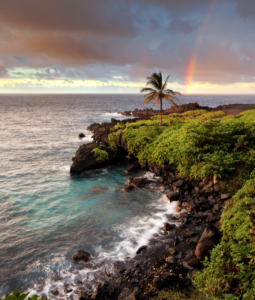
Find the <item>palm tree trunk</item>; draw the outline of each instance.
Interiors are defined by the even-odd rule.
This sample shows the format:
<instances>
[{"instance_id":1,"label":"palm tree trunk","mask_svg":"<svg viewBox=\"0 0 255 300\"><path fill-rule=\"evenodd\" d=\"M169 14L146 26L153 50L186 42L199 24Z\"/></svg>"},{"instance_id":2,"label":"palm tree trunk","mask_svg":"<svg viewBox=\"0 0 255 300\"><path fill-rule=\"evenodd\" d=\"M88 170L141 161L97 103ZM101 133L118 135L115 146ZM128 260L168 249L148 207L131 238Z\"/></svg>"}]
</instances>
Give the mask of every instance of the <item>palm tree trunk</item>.
<instances>
[{"instance_id":1,"label":"palm tree trunk","mask_svg":"<svg viewBox=\"0 0 255 300\"><path fill-rule=\"evenodd\" d=\"M162 97L160 97L160 126L162 126Z\"/></svg>"}]
</instances>

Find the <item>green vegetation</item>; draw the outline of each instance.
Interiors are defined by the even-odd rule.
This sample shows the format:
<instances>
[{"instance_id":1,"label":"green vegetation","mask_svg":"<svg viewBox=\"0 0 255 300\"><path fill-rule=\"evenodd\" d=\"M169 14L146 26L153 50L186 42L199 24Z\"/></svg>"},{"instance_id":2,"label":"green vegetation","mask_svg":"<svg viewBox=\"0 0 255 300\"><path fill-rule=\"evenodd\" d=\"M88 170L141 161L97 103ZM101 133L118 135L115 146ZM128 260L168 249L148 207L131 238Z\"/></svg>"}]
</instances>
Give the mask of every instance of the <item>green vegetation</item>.
<instances>
[{"instance_id":1,"label":"green vegetation","mask_svg":"<svg viewBox=\"0 0 255 300\"><path fill-rule=\"evenodd\" d=\"M253 179L248 180L244 185L227 204L224 209L221 219L221 229L223 236L220 244L215 247L211 253L211 262L206 261L204 266L207 266L202 273L196 273L194 283L198 289L202 292L215 297L215 299L222 299L222 295L227 299L241 299L252 300L255 296L255 263L253 260L255 256L255 249L254 238L250 236L250 231L252 224L248 213L255 210L255 173L254 171Z\"/></svg>"},{"instance_id":2,"label":"green vegetation","mask_svg":"<svg viewBox=\"0 0 255 300\"><path fill-rule=\"evenodd\" d=\"M248 170L255 167L255 124L255 111L248 111L236 116L224 116L224 112L209 112L203 110L191 111L181 114L173 114L162 117L162 127L156 126L159 116L155 116L149 120L143 120L133 123L129 123L115 126L116 131L109 135L110 145L112 149L116 148L117 140L117 136L121 135L128 148L128 152L138 158L140 162L150 163L162 166L167 163L175 163L182 175L197 178L202 178L208 174L212 174L219 178L225 178L232 174L236 171L238 165L245 165Z\"/></svg>"},{"instance_id":3,"label":"green vegetation","mask_svg":"<svg viewBox=\"0 0 255 300\"><path fill-rule=\"evenodd\" d=\"M100 161L104 161L109 160L109 156L107 152L108 151L103 150L99 148L96 148L91 151L94 152L94 156L96 159L96 160Z\"/></svg>"},{"instance_id":4,"label":"green vegetation","mask_svg":"<svg viewBox=\"0 0 255 300\"><path fill-rule=\"evenodd\" d=\"M239 190L225 207L221 219L221 228L223 235L221 243L215 247L211 254L211 261L204 261L206 268L200 273L196 273L193 281L197 289L202 293L213 299L227 299L238 300L243 299L250 300L255 299L255 252L254 238L249 234L252 224L248 213L255 210L255 110L247 111L235 116L227 116L222 112L208 112L201 109L180 114L174 114L163 116L161 127L157 126L159 115L148 120L144 120L115 126L115 131L109 135L111 147L116 147L117 137L121 137L127 145L129 154L136 156L140 162L155 164L162 166L168 163L175 163L182 175L194 178L202 178L210 174L214 175L221 180L220 184L223 191L233 192ZM185 299L184 295L179 297L176 293L161 291L157 299ZM190 299L201 299L195 297Z\"/></svg>"},{"instance_id":5,"label":"green vegetation","mask_svg":"<svg viewBox=\"0 0 255 300\"><path fill-rule=\"evenodd\" d=\"M160 101L160 127L162 124L162 99L166 100L175 106L177 106L175 102L173 101L180 101L174 96L177 95L181 95L181 94L172 90L166 88L167 84L167 81L170 76L169 74L164 84L163 81L161 72L158 73L154 73L149 77L147 77L147 82L146 86L151 86L149 87L145 87L141 89L141 92L148 92L148 94L144 96L146 97L144 100L143 105L153 100L153 99L157 99L156 100L153 106L154 108Z\"/></svg>"},{"instance_id":6,"label":"green vegetation","mask_svg":"<svg viewBox=\"0 0 255 300\"><path fill-rule=\"evenodd\" d=\"M27 298L29 300L39 300L40 298L39 296L35 295L34 295L30 297L28 297L29 293L23 294L21 294L18 290L14 290L16 291L13 291L12 295L8 294L6 294L4 299L2 300L23 300ZM1 300L1 297L0 299Z\"/></svg>"}]
</instances>

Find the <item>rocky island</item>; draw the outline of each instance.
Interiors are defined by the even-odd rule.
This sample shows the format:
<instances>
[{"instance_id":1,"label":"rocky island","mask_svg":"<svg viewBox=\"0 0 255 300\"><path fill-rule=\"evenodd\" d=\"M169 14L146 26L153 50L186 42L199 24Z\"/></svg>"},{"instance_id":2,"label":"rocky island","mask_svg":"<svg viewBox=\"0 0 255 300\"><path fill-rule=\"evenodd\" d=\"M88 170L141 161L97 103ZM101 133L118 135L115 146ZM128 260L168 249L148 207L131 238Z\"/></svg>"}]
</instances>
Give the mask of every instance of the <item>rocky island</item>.
<instances>
[{"instance_id":1,"label":"rocky island","mask_svg":"<svg viewBox=\"0 0 255 300\"><path fill-rule=\"evenodd\" d=\"M176 203L176 214L167 216L169 221L162 225L162 230L146 245L138 249L134 258L129 258L124 262L119 262L111 272L103 275L103 281L93 293L79 292L80 299L153 299L161 289L170 290L177 287L183 289L195 286L199 291L209 296L222 298L226 295L242 295L246 293L251 300L254 295L254 277L255 267L252 256L255 254L254 237L255 158L255 107L244 105L227 105L216 108L202 107L196 103L179 106L175 111L169 110L164 111L162 126L158 126L159 122L159 112L150 110L136 110L131 114L137 118L120 121L113 118L110 123L91 124L88 129L93 132L93 142L80 146L74 158L70 171L72 175L84 173L88 170L101 167L110 166L129 161L126 172L133 175L138 171L151 171L161 178L152 184L156 186L163 186L169 200ZM142 188L152 182L144 178L130 178L124 191L133 193L135 188ZM125 112L126 116L132 112ZM186 278L189 273L191 279Z\"/></svg>"}]
</instances>

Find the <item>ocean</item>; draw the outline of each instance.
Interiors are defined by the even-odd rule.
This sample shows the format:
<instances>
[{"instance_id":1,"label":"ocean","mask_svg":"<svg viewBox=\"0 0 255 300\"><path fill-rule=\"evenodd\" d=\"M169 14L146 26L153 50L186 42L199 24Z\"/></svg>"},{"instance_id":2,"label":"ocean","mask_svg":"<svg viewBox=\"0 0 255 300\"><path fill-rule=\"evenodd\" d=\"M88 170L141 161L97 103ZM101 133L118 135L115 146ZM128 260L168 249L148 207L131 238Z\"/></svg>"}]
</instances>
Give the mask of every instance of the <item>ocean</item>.
<instances>
[{"instance_id":1,"label":"ocean","mask_svg":"<svg viewBox=\"0 0 255 300\"><path fill-rule=\"evenodd\" d=\"M164 212L174 213L173 207L167 201L161 190L143 189L128 193L121 191L125 186L125 165L106 169L94 170L80 176L71 177L69 173L72 158L80 145L92 141L91 133L86 130L87 126L94 122L107 122L112 118L123 119L128 118L117 114L118 111L131 110L141 107L143 95L102 94L24 95L14 95L0 95L0 122L1 126L0 143L0 268L0 297L17 289L50 296L53 289L58 288L60 292L66 282L73 286L79 281L95 278L100 270L110 268L117 259L121 260L128 256L134 256L137 248L147 243L154 233L158 232L164 221ZM212 107L225 104L255 104L255 96L246 95L232 96L219 96L192 95L180 97L180 104L194 102ZM83 264L74 263L71 256L78 250L87 250L92 256L91 269L86 268ZM87 136L80 141L77 135L82 132ZM163 108L170 107L165 102ZM153 176L147 172L146 176Z\"/></svg>"}]
</instances>

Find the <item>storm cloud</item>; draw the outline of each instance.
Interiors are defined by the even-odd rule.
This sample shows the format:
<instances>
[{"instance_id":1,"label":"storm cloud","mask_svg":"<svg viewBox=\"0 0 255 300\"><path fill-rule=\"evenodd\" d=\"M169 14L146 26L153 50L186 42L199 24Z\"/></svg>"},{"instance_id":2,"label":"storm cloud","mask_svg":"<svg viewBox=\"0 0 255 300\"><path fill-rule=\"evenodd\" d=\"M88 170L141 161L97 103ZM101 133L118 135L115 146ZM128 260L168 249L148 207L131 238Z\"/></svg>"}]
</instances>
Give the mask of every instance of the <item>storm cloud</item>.
<instances>
[{"instance_id":1,"label":"storm cloud","mask_svg":"<svg viewBox=\"0 0 255 300\"><path fill-rule=\"evenodd\" d=\"M95 1L81 0L53 0L49 1L41 0L0 0L0 78L29 76L33 78L53 80L57 78L62 78L67 80L76 79L95 79L105 80L121 76L125 80L139 81L141 76L148 75L154 70L161 70L166 74L170 74L173 81L184 84L190 60L195 59L195 65L193 79L200 82L224 83L222 82L254 81L255 59L255 38L252 30L255 14L255 5L253 0L224 0L220 1L210 0L183 0L179 1L169 0L99 0ZM35 70L27 75L19 69L28 68ZM215 8L209 15L211 7Z\"/></svg>"}]
</instances>

